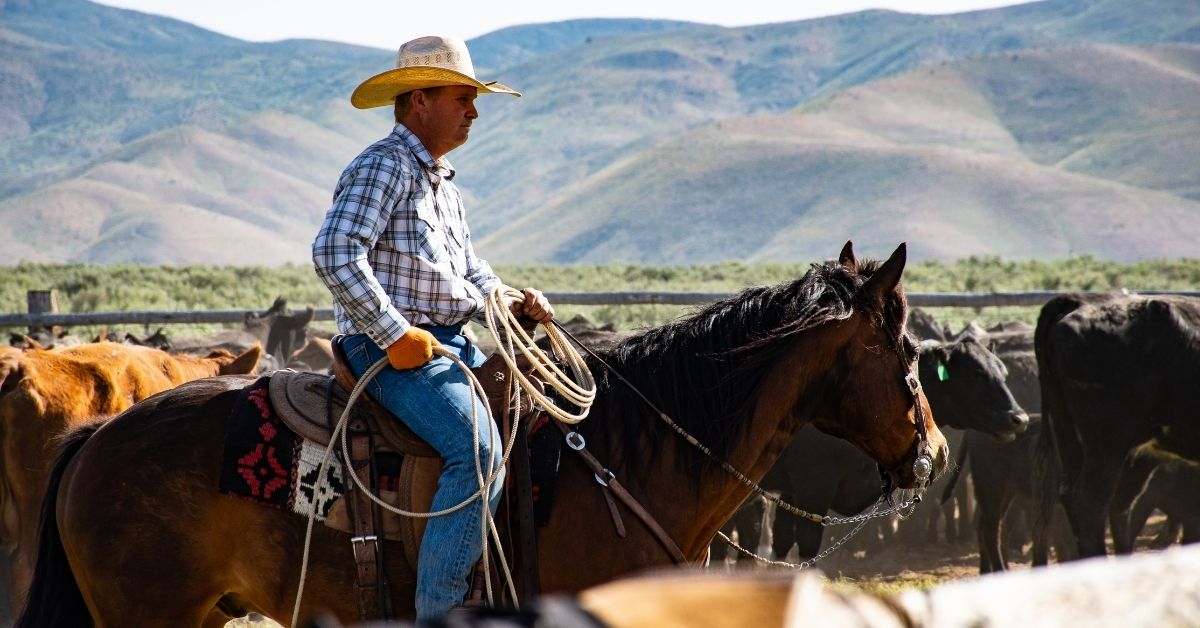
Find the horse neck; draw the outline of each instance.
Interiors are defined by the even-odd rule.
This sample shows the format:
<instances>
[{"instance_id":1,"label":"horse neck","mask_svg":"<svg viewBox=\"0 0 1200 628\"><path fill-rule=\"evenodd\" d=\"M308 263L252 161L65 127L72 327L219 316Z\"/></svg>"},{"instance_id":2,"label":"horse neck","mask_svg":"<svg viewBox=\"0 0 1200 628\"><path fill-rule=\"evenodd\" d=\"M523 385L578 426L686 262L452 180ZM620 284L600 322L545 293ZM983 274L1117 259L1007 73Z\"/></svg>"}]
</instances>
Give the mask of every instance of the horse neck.
<instances>
[{"instance_id":1,"label":"horse neck","mask_svg":"<svg viewBox=\"0 0 1200 628\"><path fill-rule=\"evenodd\" d=\"M799 340L795 348L779 358L756 388L756 395L751 401L752 410L742 417L720 417L737 423L727 451L721 461L706 456L699 470L681 460L695 447L670 427L662 431L651 461L645 466L627 458L613 469L616 476L659 522L690 560L700 559L715 533L751 493L753 489L721 466L722 460L755 483L762 479L800 428L810 421L819 408L824 387L833 368L838 345L812 335L811 341ZM616 393L610 388L624 384L609 381L608 391L601 389L592 412L622 418L609 424L614 433L607 436L610 443L623 443L623 431L636 428L638 422L662 421L661 417L636 396ZM583 474L579 490L599 494L598 487L590 474ZM610 519L606 509L596 514L602 522ZM670 417L670 409L660 408Z\"/></svg>"}]
</instances>

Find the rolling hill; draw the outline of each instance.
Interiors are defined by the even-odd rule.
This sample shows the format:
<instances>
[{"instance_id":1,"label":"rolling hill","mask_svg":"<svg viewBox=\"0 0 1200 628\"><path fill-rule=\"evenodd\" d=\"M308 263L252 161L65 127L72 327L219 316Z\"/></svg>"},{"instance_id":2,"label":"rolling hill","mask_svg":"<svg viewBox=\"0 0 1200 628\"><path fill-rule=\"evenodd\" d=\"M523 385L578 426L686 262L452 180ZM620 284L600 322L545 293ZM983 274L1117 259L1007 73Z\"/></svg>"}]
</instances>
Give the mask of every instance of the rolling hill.
<instances>
[{"instance_id":1,"label":"rolling hill","mask_svg":"<svg viewBox=\"0 0 1200 628\"><path fill-rule=\"evenodd\" d=\"M882 11L734 29L678 22L635 20L583 20L507 28L469 42L481 78L502 80L526 93L523 99L484 97L471 143L450 155L466 196L478 249L493 262L672 262L803 259L826 254L847 238L882 251L907 238L914 257L951 258L975 254L1052 258L1084 253L1121 260L1200 254L1200 173L1197 169L1200 6L1192 1L1046 0L1008 8L944 16L918 16ZM391 52L317 41L246 43L171 20L74 0L6 0L0 8L0 264L22 260L169 263L303 263L337 175L356 151L388 131L390 111L353 111L346 96L359 80L388 67Z\"/></svg>"},{"instance_id":2,"label":"rolling hill","mask_svg":"<svg viewBox=\"0 0 1200 628\"><path fill-rule=\"evenodd\" d=\"M595 263L616 258L681 264L736 259L782 261L833 250L847 239L879 251L906 239L915 258L950 259L984 253L1013 258L1058 258L1085 253L1125 261L1153 256L1180 257L1200 255L1200 195L1196 195L1196 156L1200 151L1200 46L1180 44L1141 48L1109 45L1003 54L924 68L850 89L784 115L764 115L726 120L680 132L620 161L519 220L480 239L480 246L502 259Z\"/></svg>"}]
</instances>

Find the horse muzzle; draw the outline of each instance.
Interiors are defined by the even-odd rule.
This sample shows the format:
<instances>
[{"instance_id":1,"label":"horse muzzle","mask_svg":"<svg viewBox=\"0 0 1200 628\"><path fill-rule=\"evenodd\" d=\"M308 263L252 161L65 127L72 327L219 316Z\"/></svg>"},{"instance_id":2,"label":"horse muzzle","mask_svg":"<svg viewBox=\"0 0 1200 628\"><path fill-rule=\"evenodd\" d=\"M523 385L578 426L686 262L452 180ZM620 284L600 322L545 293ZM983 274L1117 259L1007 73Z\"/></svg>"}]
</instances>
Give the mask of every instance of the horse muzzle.
<instances>
[{"instance_id":1,"label":"horse muzzle","mask_svg":"<svg viewBox=\"0 0 1200 628\"><path fill-rule=\"evenodd\" d=\"M943 443L937 453L928 441L922 440L916 444L915 453L911 463L902 463L892 470L879 467L884 494L889 494L896 489L913 489L922 491L930 486L934 480L945 470L949 457L948 446Z\"/></svg>"}]
</instances>

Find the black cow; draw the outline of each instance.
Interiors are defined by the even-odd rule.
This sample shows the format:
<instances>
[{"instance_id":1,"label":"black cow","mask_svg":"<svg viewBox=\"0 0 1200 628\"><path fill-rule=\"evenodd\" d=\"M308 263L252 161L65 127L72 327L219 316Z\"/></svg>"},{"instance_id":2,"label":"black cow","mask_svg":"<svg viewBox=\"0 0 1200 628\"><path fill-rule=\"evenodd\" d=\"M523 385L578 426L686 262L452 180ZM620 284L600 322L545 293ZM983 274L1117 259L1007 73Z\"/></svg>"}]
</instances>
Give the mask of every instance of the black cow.
<instances>
[{"instance_id":1,"label":"black cow","mask_svg":"<svg viewBox=\"0 0 1200 628\"><path fill-rule=\"evenodd\" d=\"M757 553L760 545L765 504L765 500L757 494L752 494L739 508L734 514L721 528L721 532L733 541L735 531L738 546L748 551ZM728 555L732 550L723 539L718 536L712 540L710 547L710 564L723 564ZM737 562L750 562L751 558L737 551L735 558Z\"/></svg>"},{"instance_id":2,"label":"black cow","mask_svg":"<svg viewBox=\"0 0 1200 628\"><path fill-rule=\"evenodd\" d=\"M1052 447L1045 447L1042 516L1048 519L1056 487L1063 502L1081 557L1105 555L1105 525L1118 480L1130 451L1146 443L1191 460L1200 460L1200 388L1197 383L1200 372L1200 299L1185 297L1147 297L1114 294L1097 296L1065 295L1054 298L1042 308L1034 336L1043 396L1043 414ZM1044 539L1044 528L1034 531Z\"/></svg>"},{"instance_id":3,"label":"black cow","mask_svg":"<svg viewBox=\"0 0 1200 628\"><path fill-rule=\"evenodd\" d=\"M965 335L953 342L922 341L919 365L920 378L935 418L953 448L963 448L968 432L977 431L1009 442L1028 427L1028 415L1016 401L1006 383L1008 372L1003 362L972 335ZM909 544L917 546L937 541L938 520L945 520L946 537L952 541L965 537L968 517L956 519L954 503L944 501L939 509L935 503L923 506L908 520L900 524L901 537ZM952 482L952 475L945 475L931 486L931 496L939 494Z\"/></svg>"},{"instance_id":4,"label":"black cow","mask_svg":"<svg viewBox=\"0 0 1200 628\"><path fill-rule=\"evenodd\" d=\"M1171 456L1161 454L1152 445L1137 448L1127 456L1121 469L1108 513L1114 552L1118 554L1132 554L1137 536L1152 511L1157 508L1168 515L1168 529L1164 530L1163 538L1170 536L1172 541L1182 532L1186 544L1200 539L1200 523L1197 519L1200 509L1200 465L1190 465Z\"/></svg>"},{"instance_id":5,"label":"black cow","mask_svg":"<svg viewBox=\"0 0 1200 628\"><path fill-rule=\"evenodd\" d=\"M992 328L976 340L987 344L1004 364L1007 371L1006 383L1019 405L1030 414L1029 429L1010 440L998 440L984 433L972 431L966 434L957 458L960 474L969 464L970 478L976 501L975 531L980 553L980 572L985 573L1008 569L1007 553L1001 542L1001 529L1007 514L1015 501L1023 514L1030 511L1034 499L1033 476L1034 447L1042 427L1040 420L1041 393L1033 347L1033 326L1011 323ZM951 486L942 494L945 500ZM951 483L961 478L953 477Z\"/></svg>"},{"instance_id":6,"label":"black cow","mask_svg":"<svg viewBox=\"0 0 1200 628\"><path fill-rule=\"evenodd\" d=\"M916 336L918 340L930 340L947 341L951 340L951 335L945 327L937 322L932 315L920 308L910 308L905 327Z\"/></svg>"},{"instance_id":7,"label":"black cow","mask_svg":"<svg viewBox=\"0 0 1200 628\"><path fill-rule=\"evenodd\" d=\"M998 324L983 332L975 328L969 334L989 347L1006 366L1008 374L1006 383L1019 405L1030 414L1029 429L1007 442L973 431L967 433L957 455L958 469L950 481L952 487L968 468L976 504L975 533L979 548L981 574L1008 569L1008 554L1018 552L1036 524L1037 500L1040 491L1036 490L1034 472L1037 444L1042 437L1041 410L1041 392L1034 349L1034 327L1019 321ZM1066 526L1065 516L1056 512L1049 524L1054 536L1054 547L1061 560L1074 554L1074 543ZM1034 556L1047 556L1049 547L1039 544L1032 549ZM951 486L942 494L945 500Z\"/></svg>"},{"instance_id":8,"label":"black cow","mask_svg":"<svg viewBox=\"0 0 1200 628\"><path fill-rule=\"evenodd\" d=\"M161 326L154 334L140 338L131 333L127 332L124 337L124 343L142 346L147 346L169 352L173 350L172 343L164 332Z\"/></svg>"},{"instance_id":9,"label":"black cow","mask_svg":"<svg viewBox=\"0 0 1200 628\"><path fill-rule=\"evenodd\" d=\"M1130 530L1133 538L1141 531L1153 510L1158 509L1168 516L1167 525L1161 538L1157 544L1161 547L1173 542L1178 534L1181 544L1200 543L1200 467L1176 461L1169 461L1157 469L1145 491L1138 498L1134 505Z\"/></svg>"},{"instance_id":10,"label":"black cow","mask_svg":"<svg viewBox=\"0 0 1200 628\"><path fill-rule=\"evenodd\" d=\"M801 429L761 483L768 490L779 491L783 500L809 513L824 515L830 512L844 516L858 513L870 507L882 494L880 474L874 462L847 441L826 434L815 429ZM801 561L815 556L820 548L824 529L821 525L776 508L772 525L772 550L775 557L783 560L795 544Z\"/></svg>"}]
</instances>

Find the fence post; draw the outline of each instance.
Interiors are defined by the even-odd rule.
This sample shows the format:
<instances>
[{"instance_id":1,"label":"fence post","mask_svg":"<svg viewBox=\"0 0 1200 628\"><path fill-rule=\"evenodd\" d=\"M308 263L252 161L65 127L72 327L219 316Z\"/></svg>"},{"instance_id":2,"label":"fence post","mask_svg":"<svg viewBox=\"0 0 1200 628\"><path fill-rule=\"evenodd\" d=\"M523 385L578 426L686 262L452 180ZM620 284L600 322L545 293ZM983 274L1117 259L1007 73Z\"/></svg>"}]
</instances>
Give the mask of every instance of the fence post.
<instances>
[{"instance_id":1,"label":"fence post","mask_svg":"<svg viewBox=\"0 0 1200 628\"><path fill-rule=\"evenodd\" d=\"M59 313L57 290L33 290L27 291L27 307L30 314ZM45 328L38 326L29 326L28 331L31 336ZM57 335L55 329L45 329L52 335Z\"/></svg>"}]
</instances>

